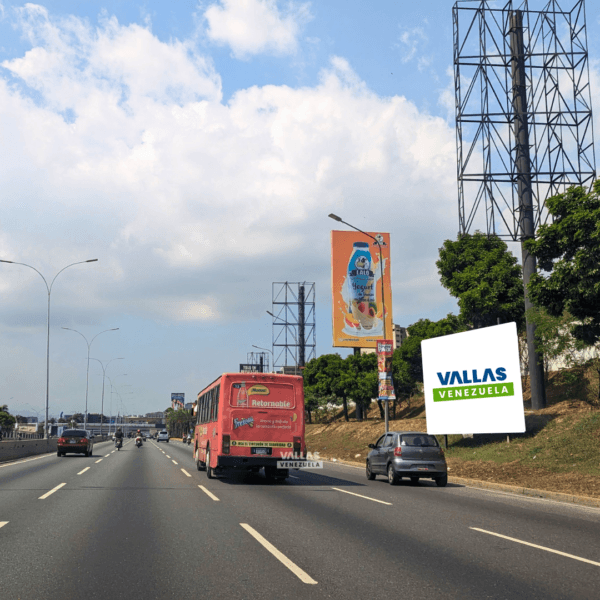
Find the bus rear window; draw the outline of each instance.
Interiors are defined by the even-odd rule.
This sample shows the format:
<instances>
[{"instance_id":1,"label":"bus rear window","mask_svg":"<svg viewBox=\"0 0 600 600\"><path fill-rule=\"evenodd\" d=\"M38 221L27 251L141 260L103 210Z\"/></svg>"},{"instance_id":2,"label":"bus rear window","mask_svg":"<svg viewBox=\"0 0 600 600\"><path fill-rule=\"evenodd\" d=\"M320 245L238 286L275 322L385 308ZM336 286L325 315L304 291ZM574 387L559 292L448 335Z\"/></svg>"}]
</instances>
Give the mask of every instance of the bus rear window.
<instances>
[{"instance_id":1,"label":"bus rear window","mask_svg":"<svg viewBox=\"0 0 600 600\"><path fill-rule=\"evenodd\" d=\"M250 381L234 382L231 387L230 402L230 406L237 407L264 409L295 409L295 398L294 389L291 384L271 383L257 383Z\"/></svg>"}]
</instances>

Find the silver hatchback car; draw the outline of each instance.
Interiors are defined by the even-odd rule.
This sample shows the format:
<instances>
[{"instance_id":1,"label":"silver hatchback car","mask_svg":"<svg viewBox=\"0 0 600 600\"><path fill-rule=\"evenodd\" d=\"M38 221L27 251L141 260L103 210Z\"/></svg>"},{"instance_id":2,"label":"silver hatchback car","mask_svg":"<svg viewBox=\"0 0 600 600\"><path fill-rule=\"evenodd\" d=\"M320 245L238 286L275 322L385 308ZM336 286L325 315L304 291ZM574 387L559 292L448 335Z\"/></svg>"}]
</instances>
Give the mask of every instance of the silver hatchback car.
<instances>
[{"instance_id":1,"label":"silver hatchback car","mask_svg":"<svg viewBox=\"0 0 600 600\"><path fill-rule=\"evenodd\" d=\"M409 477L412 484L417 484L420 478L429 478L434 480L438 486L443 487L448 484L447 467L443 449L439 445L435 436L420 432L398 431L383 434L376 444L369 444L370 451L366 461L366 475L369 480L374 480L378 474L387 475L389 483L393 485L397 484L402 477Z\"/></svg>"}]
</instances>

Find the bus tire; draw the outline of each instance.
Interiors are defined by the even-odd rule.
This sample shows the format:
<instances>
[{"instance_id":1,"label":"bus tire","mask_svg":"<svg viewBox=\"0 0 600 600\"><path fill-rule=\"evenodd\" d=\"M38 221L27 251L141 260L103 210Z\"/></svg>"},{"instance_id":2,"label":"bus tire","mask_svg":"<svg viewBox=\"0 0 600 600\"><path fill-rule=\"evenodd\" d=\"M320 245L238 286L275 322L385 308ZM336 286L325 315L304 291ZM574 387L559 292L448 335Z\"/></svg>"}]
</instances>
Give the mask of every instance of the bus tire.
<instances>
[{"instance_id":1,"label":"bus tire","mask_svg":"<svg viewBox=\"0 0 600 600\"><path fill-rule=\"evenodd\" d=\"M266 479L270 481L274 480L276 470L274 467L270 467L266 466L265 468L264 466L265 475Z\"/></svg>"},{"instance_id":2,"label":"bus tire","mask_svg":"<svg viewBox=\"0 0 600 600\"><path fill-rule=\"evenodd\" d=\"M206 464L205 462L206 467L207 479L211 479L215 478L213 469L210 465L210 449L211 448L207 447L206 454Z\"/></svg>"}]
</instances>

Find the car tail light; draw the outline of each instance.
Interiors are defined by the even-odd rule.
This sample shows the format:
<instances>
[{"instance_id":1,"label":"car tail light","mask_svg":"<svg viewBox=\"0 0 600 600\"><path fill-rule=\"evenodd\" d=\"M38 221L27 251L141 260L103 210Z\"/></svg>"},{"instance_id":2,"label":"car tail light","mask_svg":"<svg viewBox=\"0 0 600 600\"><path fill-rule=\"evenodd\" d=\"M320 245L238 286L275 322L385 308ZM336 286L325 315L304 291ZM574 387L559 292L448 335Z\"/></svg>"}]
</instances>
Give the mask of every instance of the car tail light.
<instances>
[{"instance_id":1,"label":"car tail light","mask_svg":"<svg viewBox=\"0 0 600 600\"><path fill-rule=\"evenodd\" d=\"M400 447L395 447L394 450L394 456L401 457L402 455L402 448Z\"/></svg>"},{"instance_id":2,"label":"car tail light","mask_svg":"<svg viewBox=\"0 0 600 600\"><path fill-rule=\"evenodd\" d=\"M293 449L295 456L299 456L301 452L301 438L299 437L294 437L293 440Z\"/></svg>"},{"instance_id":3,"label":"car tail light","mask_svg":"<svg viewBox=\"0 0 600 600\"><path fill-rule=\"evenodd\" d=\"M58 444L59 442L61 444L66 443L66 439L63 437L62 437L58 439Z\"/></svg>"},{"instance_id":4,"label":"car tail light","mask_svg":"<svg viewBox=\"0 0 600 600\"><path fill-rule=\"evenodd\" d=\"M228 435L223 435L222 440L222 451L225 455L230 453L230 436Z\"/></svg>"}]
</instances>

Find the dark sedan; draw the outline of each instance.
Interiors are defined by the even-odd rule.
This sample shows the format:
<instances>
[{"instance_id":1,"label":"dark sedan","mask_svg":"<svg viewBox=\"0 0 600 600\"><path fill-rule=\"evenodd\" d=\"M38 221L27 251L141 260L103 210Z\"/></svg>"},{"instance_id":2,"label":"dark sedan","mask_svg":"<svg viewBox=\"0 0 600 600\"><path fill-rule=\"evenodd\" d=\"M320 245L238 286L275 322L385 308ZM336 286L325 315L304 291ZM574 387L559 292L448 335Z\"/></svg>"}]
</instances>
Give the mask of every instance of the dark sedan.
<instances>
[{"instance_id":1,"label":"dark sedan","mask_svg":"<svg viewBox=\"0 0 600 600\"><path fill-rule=\"evenodd\" d=\"M66 429L62 434L57 441L57 456L63 456L68 453L81 453L88 457L93 455L93 441L91 435L86 430L70 429Z\"/></svg>"},{"instance_id":2,"label":"dark sedan","mask_svg":"<svg viewBox=\"0 0 600 600\"><path fill-rule=\"evenodd\" d=\"M420 478L429 478L434 480L439 487L447 486L447 466L443 450L439 445L435 436L420 432L396 431L382 435L376 444L369 444L370 451L367 457L366 466L366 475L369 480L375 479L378 474L386 475L390 484L394 485L403 477L410 477L411 483L416 484Z\"/></svg>"}]
</instances>

